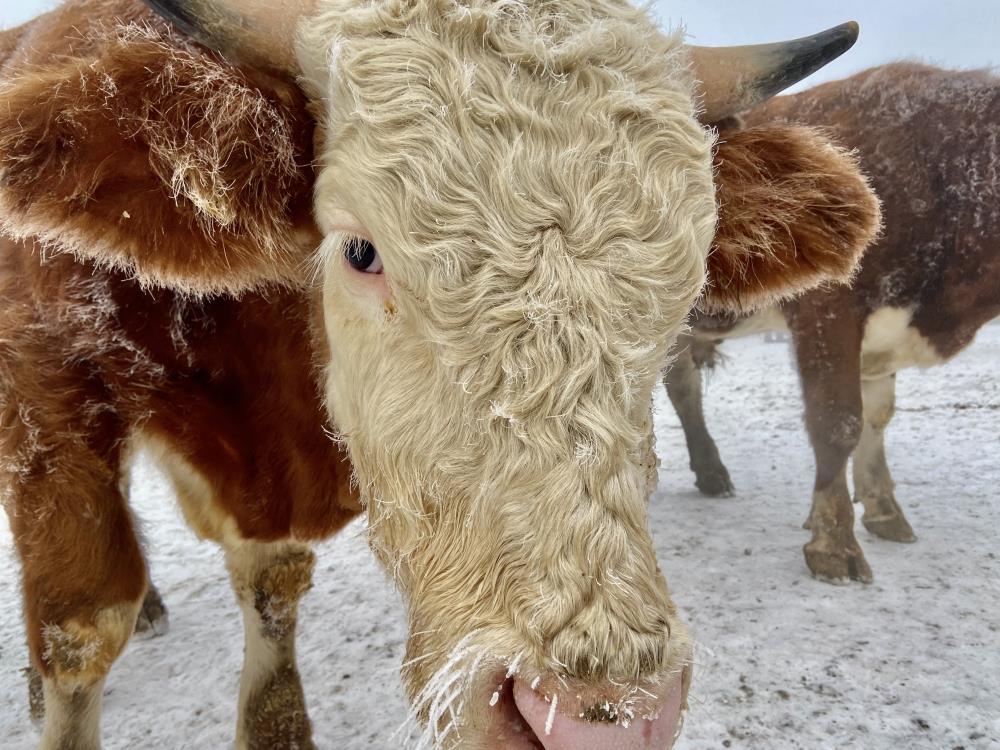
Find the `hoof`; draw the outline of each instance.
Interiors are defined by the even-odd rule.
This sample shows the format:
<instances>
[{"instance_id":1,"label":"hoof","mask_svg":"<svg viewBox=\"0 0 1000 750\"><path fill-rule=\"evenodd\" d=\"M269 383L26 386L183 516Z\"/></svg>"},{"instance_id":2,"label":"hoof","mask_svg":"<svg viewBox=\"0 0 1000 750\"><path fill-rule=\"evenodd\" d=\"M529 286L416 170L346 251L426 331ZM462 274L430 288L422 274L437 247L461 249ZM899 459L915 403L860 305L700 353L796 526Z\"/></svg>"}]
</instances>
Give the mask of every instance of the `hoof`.
<instances>
[{"instance_id":1,"label":"hoof","mask_svg":"<svg viewBox=\"0 0 1000 750\"><path fill-rule=\"evenodd\" d=\"M726 468L721 465L707 470L696 471L696 486L703 495L710 497L728 497L734 495L734 488Z\"/></svg>"},{"instance_id":2,"label":"hoof","mask_svg":"<svg viewBox=\"0 0 1000 750\"><path fill-rule=\"evenodd\" d=\"M169 621L168 612L157 589L150 585L136 620L135 635L146 638L152 638L164 635L169 631Z\"/></svg>"},{"instance_id":3,"label":"hoof","mask_svg":"<svg viewBox=\"0 0 1000 750\"><path fill-rule=\"evenodd\" d=\"M891 515L871 518L863 515L862 523L869 532L883 539L901 543L911 543L916 541L916 536L907 520L901 515Z\"/></svg>"},{"instance_id":4,"label":"hoof","mask_svg":"<svg viewBox=\"0 0 1000 750\"><path fill-rule=\"evenodd\" d=\"M804 550L807 565L813 576L820 580L833 583L842 583L850 580L867 584L873 581L872 571L863 554L860 547L835 549L828 543L811 542L805 545Z\"/></svg>"}]
</instances>

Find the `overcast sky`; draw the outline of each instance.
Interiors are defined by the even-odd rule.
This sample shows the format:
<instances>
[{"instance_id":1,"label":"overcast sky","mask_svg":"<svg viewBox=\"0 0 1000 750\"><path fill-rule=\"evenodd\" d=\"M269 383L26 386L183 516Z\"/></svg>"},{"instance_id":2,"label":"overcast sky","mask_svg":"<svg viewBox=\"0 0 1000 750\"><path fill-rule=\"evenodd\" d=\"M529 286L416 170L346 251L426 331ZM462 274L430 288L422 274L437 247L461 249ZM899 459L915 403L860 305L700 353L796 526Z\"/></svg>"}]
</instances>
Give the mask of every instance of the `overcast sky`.
<instances>
[{"instance_id":1,"label":"overcast sky","mask_svg":"<svg viewBox=\"0 0 1000 750\"><path fill-rule=\"evenodd\" d=\"M994 0L763 0L654 0L653 8L664 26L685 25L693 41L699 44L745 44L803 36L847 20L859 20L862 30L859 42L851 52L813 77L810 82L842 77L854 71L890 60L914 58L949 67L980 67L1000 64L1000 2ZM57 4L54 0L0 0L0 27L15 25Z\"/></svg>"}]
</instances>

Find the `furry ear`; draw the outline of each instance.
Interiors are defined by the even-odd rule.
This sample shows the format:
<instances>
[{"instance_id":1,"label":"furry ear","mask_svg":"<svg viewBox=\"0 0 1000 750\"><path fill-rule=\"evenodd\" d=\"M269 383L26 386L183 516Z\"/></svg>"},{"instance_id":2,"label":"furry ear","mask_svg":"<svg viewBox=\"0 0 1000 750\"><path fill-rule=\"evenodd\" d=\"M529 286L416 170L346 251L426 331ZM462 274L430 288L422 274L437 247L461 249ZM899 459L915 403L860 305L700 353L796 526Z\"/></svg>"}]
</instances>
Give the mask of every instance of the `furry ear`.
<instances>
[{"instance_id":1,"label":"furry ear","mask_svg":"<svg viewBox=\"0 0 1000 750\"><path fill-rule=\"evenodd\" d=\"M293 84L236 69L190 44L144 10L137 21L96 23L81 32L56 12L38 23L63 23L66 38L74 38L71 54L53 55L48 47L28 52L0 85L0 227L15 238L36 239L46 250L63 251L132 273L145 283L163 285L195 293L238 292L272 282L295 283L304 275L305 257L318 241L311 219L311 122L302 96ZM46 38L59 38L52 28L43 29Z\"/></svg>"},{"instance_id":2,"label":"furry ear","mask_svg":"<svg viewBox=\"0 0 1000 750\"><path fill-rule=\"evenodd\" d=\"M708 312L746 312L795 295L828 281L841 282L851 280L864 250L876 239L881 225L880 205L852 154L837 147L816 130L798 126L774 126L724 133L716 151L716 180L720 219L714 245L707 262L709 281L698 307Z\"/></svg>"}]
</instances>

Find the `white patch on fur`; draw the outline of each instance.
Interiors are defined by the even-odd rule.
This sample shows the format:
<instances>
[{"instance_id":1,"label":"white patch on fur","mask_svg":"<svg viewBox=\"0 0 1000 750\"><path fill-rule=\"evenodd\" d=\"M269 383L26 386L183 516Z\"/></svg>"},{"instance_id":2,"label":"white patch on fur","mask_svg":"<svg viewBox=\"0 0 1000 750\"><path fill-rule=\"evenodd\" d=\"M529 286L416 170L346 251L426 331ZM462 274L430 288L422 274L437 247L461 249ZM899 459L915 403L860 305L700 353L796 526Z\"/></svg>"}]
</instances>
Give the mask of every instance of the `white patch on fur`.
<instances>
[{"instance_id":1,"label":"white patch on fur","mask_svg":"<svg viewBox=\"0 0 1000 750\"><path fill-rule=\"evenodd\" d=\"M773 331L788 331L787 323L778 306L772 306L764 308L749 316L740 319L731 331L720 335L712 334L711 338L740 338Z\"/></svg>"},{"instance_id":2,"label":"white patch on fur","mask_svg":"<svg viewBox=\"0 0 1000 750\"><path fill-rule=\"evenodd\" d=\"M100 746L100 713L102 692L104 683L103 679L90 686L69 691L61 690L52 678L43 678L43 685L45 712L45 722L42 736L38 746L40 750L58 750L69 747L84 750L98 750Z\"/></svg>"},{"instance_id":3,"label":"white patch on fur","mask_svg":"<svg viewBox=\"0 0 1000 750\"><path fill-rule=\"evenodd\" d=\"M43 649L42 657L51 668L51 676L43 678L45 709L44 725L40 746L41 750L55 750L69 747L81 750L99 750L99 723L102 688L108 671L132 634L140 602L128 602L100 609L90 623L74 619L58 623L43 623L42 628Z\"/></svg>"},{"instance_id":4,"label":"white patch on fur","mask_svg":"<svg viewBox=\"0 0 1000 750\"><path fill-rule=\"evenodd\" d=\"M238 599L244 622L244 659L240 679L236 744L236 748L250 748L247 733L247 707L251 698L268 680L281 665L282 659L278 652L275 642L270 640L263 634L260 615L256 610L252 596L239 596Z\"/></svg>"},{"instance_id":5,"label":"white patch on fur","mask_svg":"<svg viewBox=\"0 0 1000 750\"><path fill-rule=\"evenodd\" d=\"M884 431L893 414L895 401L894 394L895 380L891 375L878 379L862 379L862 390L865 422L860 440L853 454L853 471L855 499L864 503L869 520L878 516L879 500L893 497L894 485L886 460L884 448Z\"/></svg>"},{"instance_id":6,"label":"white patch on fur","mask_svg":"<svg viewBox=\"0 0 1000 750\"><path fill-rule=\"evenodd\" d=\"M913 311L907 308L885 307L874 312L867 320L862 345L861 375L867 379L881 378L904 368L913 366L927 367L941 363L945 360L934 348L931 343L910 325Z\"/></svg>"},{"instance_id":7,"label":"white patch on fur","mask_svg":"<svg viewBox=\"0 0 1000 750\"><path fill-rule=\"evenodd\" d=\"M170 480L187 523L200 538L213 540L227 547L237 547L243 540L234 518L225 511L216 500L215 492L208 480L190 462L171 446L160 439L143 435L142 443L148 454Z\"/></svg>"},{"instance_id":8,"label":"white patch on fur","mask_svg":"<svg viewBox=\"0 0 1000 750\"><path fill-rule=\"evenodd\" d=\"M258 609L259 579L269 570L280 565L290 556L309 552L307 546L296 542L277 542L237 541L230 536L226 544L226 561L233 588L243 616L245 645L243 666L240 679L236 748L241 749L251 747L253 738L248 736L248 728L251 724L246 714L251 700L293 654L290 645L294 638L295 612L298 602L298 598L286 598L275 592L266 597L264 613ZM265 613L272 623L271 632L266 632ZM277 632L274 625L277 621L286 624Z\"/></svg>"}]
</instances>

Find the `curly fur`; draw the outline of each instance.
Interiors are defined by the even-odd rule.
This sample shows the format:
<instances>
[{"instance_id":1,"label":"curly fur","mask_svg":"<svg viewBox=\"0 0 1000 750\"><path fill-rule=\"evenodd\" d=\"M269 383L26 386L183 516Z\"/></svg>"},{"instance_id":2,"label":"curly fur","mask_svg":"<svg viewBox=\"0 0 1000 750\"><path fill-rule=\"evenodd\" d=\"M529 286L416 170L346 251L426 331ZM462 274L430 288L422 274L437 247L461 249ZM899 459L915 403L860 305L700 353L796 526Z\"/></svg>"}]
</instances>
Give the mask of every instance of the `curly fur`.
<instances>
[{"instance_id":1,"label":"curly fur","mask_svg":"<svg viewBox=\"0 0 1000 750\"><path fill-rule=\"evenodd\" d=\"M584 709L638 686L658 684L688 661L690 647L656 563L645 522L650 395L667 350L700 288L716 217L711 166L712 135L696 121L686 57L678 36L663 36L643 13L621 3L389 2L337 5L310 24L299 48L332 51L304 68L312 93L328 102L316 197L321 226L342 210L355 216L380 249L392 289L395 314L374 310L339 261L338 235L328 236L324 310L331 353L327 394L368 503L371 543L408 594L411 630L405 681L426 721L441 701L418 699L460 642L482 657L481 670L518 662L518 674L553 688L576 688ZM465 708L443 746L479 747L492 733L488 699L496 684L459 691Z\"/></svg>"}]
</instances>

